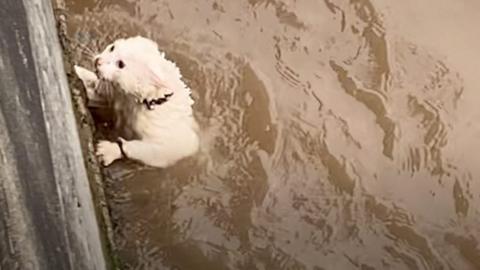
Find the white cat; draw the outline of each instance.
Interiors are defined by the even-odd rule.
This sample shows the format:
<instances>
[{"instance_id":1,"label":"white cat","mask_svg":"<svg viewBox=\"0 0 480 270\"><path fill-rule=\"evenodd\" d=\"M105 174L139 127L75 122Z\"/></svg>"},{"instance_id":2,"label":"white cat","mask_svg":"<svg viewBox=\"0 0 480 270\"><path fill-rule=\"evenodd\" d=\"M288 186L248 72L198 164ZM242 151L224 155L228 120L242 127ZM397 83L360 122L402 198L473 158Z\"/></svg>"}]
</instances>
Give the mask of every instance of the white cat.
<instances>
[{"instance_id":1,"label":"white cat","mask_svg":"<svg viewBox=\"0 0 480 270\"><path fill-rule=\"evenodd\" d=\"M133 134L131 141L120 137L116 142L100 141L97 145L97 156L106 167L114 161L123 157L139 161L150 166L161 167L167 167L184 158L195 154L199 147L198 126L192 114L192 107L193 101L190 95L191 91L184 83L178 67L172 62L166 59L164 53L160 52L156 43L149 39L138 36L126 39L120 39L107 46L105 50L94 58L95 73L75 65L75 71L87 89L87 96L90 102L96 103L111 99L106 102L111 105L117 118L116 128L128 130ZM101 79L109 81L117 85L114 92L110 95L101 92L98 86Z\"/></svg>"}]
</instances>

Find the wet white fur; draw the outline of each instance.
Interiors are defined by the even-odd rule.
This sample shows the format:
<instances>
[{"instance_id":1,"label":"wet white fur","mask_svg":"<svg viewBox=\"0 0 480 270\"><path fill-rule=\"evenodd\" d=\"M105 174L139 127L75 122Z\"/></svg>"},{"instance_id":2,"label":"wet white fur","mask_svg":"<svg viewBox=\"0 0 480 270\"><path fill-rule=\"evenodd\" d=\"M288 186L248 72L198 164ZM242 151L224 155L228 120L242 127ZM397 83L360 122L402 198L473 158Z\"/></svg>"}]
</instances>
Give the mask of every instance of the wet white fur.
<instances>
[{"instance_id":1,"label":"wet white fur","mask_svg":"<svg viewBox=\"0 0 480 270\"><path fill-rule=\"evenodd\" d=\"M192 107L193 101L190 96L190 90L181 79L180 71L174 63L166 59L163 54L159 51L156 43L143 37L134 37L126 39L120 39L109 45L103 52L96 56L98 60L97 73L100 77L117 84L122 92L113 93L113 101L115 113L122 114L129 126L124 128L133 130L139 137L135 140L128 140L122 139L124 152L128 158L156 167L167 167L184 158L197 152L199 147L198 128L192 114ZM75 65L75 71L86 87L88 97L90 102L102 102L102 93L96 92L99 80L94 73ZM97 145L97 154L105 167L121 157L120 149L117 143L108 141L100 141ZM144 99L154 99L163 97L169 93L174 93L166 102L160 105L154 105L153 110L149 110L140 102ZM123 61L124 67L120 69L118 61ZM119 100L115 104L115 99Z\"/></svg>"}]
</instances>

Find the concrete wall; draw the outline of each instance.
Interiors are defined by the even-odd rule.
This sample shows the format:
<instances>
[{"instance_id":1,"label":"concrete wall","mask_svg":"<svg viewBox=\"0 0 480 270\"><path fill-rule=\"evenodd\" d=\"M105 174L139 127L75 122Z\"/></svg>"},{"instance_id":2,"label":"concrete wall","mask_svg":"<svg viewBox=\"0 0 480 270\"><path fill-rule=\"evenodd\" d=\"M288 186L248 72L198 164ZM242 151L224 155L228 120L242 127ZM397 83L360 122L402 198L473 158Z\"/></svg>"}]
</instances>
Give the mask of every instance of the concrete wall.
<instances>
[{"instance_id":1,"label":"concrete wall","mask_svg":"<svg viewBox=\"0 0 480 270\"><path fill-rule=\"evenodd\" d=\"M0 125L0 269L106 269L93 203L83 159L66 78L50 0L3 0L0 11Z\"/></svg>"}]
</instances>

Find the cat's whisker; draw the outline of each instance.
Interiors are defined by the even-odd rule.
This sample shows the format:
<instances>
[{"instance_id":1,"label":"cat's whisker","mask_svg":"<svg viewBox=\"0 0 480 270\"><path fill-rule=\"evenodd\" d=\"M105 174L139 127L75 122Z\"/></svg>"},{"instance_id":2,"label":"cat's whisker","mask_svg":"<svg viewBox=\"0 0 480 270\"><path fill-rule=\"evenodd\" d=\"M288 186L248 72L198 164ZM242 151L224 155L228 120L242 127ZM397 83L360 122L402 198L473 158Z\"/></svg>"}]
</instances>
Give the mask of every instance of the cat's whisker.
<instances>
[{"instance_id":1,"label":"cat's whisker","mask_svg":"<svg viewBox=\"0 0 480 270\"><path fill-rule=\"evenodd\" d=\"M96 56L87 51L83 50L81 50L81 53L86 55L87 56L91 57L92 59L94 56Z\"/></svg>"},{"instance_id":2,"label":"cat's whisker","mask_svg":"<svg viewBox=\"0 0 480 270\"><path fill-rule=\"evenodd\" d=\"M120 32L118 33L116 33L113 39L113 40L117 40L123 38L123 34Z\"/></svg>"},{"instance_id":3,"label":"cat's whisker","mask_svg":"<svg viewBox=\"0 0 480 270\"><path fill-rule=\"evenodd\" d=\"M93 50L89 48L85 45L74 39L66 37L66 38L70 43L74 44L75 48L79 48L82 49L82 53L83 53L89 56L94 57L96 54Z\"/></svg>"},{"instance_id":4,"label":"cat's whisker","mask_svg":"<svg viewBox=\"0 0 480 270\"><path fill-rule=\"evenodd\" d=\"M97 49L101 47L100 44L100 40L98 39L94 41L94 44Z\"/></svg>"}]
</instances>

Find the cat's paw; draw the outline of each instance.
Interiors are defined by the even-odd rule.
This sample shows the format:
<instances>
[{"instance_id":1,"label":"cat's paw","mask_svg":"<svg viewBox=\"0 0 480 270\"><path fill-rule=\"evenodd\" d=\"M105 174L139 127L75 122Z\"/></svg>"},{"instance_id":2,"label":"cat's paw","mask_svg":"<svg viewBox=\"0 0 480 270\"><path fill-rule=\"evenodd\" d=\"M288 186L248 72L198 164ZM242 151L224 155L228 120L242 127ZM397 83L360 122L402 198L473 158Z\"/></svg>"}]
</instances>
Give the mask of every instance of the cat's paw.
<instances>
[{"instance_id":1,"label":"cat's paw","mask_svg":"<svg viewBox=\"0 0 480 270\"><path fill-rule=\"evenodd\" d=\"M97 143L96 148L96 154L100 161L104 166L108 166L109 165L114 161L121 158L122 157L122 153L120 148L118 144L117 143L103 140L102 140Z\"/></svg>"}]
</instances>

